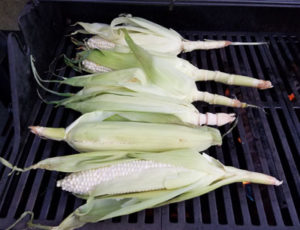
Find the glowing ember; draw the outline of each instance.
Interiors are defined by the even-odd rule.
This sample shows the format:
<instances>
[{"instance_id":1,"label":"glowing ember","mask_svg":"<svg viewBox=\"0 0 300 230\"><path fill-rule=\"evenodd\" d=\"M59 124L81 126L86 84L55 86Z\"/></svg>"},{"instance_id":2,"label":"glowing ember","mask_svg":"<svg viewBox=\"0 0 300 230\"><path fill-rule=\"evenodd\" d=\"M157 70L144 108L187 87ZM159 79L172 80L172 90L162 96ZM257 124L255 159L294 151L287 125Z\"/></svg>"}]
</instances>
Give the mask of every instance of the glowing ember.
<instances>
[{"instance_id":1,"label":"glowing ember","mask_svg":"<svg viewBox=\"0 0 300 230\"><path fill-rule=\"evenodd\" d=\"M230 90L227 88L225 91L225 96L230 96Z\"/></svg>"},{"instance_id":2,"label":"glowing ember","mask_svg":"<svg viewBox=\"0 0 300 230\"><path fill-rule=\"evenodd\" d=\"M239 143L242 143L242 141L240 137L237 138L239 139L237 139Z\"/></svg>"},{"instance_id":3,"label":"glowing ember","mask_svg":"<svg viewBox=\"0 0 300 230\"><path fill-rule=\"evenodd\" d=\"M296 94L292 93L288 95L288 97L290 101L294 101L295 99L295 95Z\"/></svg>"}]
</instances>

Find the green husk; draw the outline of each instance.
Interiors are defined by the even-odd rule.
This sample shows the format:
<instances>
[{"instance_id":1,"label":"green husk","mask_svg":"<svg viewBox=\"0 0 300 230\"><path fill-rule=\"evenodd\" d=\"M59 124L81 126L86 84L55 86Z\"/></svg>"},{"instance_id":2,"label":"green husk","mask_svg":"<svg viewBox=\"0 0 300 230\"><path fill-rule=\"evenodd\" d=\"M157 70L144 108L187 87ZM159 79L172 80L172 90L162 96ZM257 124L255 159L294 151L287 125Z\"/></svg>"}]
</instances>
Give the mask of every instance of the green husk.
<instances>
[{"instance_id":1,"label":"green husk","mask_svg":"<svg viewBox=\"0 0 300 230\"><path fill-rule=\"evenodd\" d=\"M130 53L121 53L103 50L99 50L93 49L95 50L88 50L77 53L77 60L87 60L93 62L98 65L107 67L112 69L115 70L125 69L130 68L139 67L134 56Z\"/></svg>"},{"instance_id":2,"label":"green husk","mask_svg":"<svg viewBox=\"0 0 300 230\"><path fill-rule=\"evenodd\" d=\"M138 117L134 113L133 116L127 114L126 118L133 121L111 121L105 119L111 118L117 113L98 111L85 114L80 117L62 132L62 129L57 128L58 133L54 133L56 128L52 128L31 126L30 128L32 132L38 135L49 139L62 140L66 141L70 146L79 151L117 150L161 151L165 151L174 149L191 148L201 151L206 149L213 145L221 145L222 142L220 132L216 129L205 126L199 127L189 127L181 125L157 123L147 123L134 121L136 119L141 119L142 115ZM170 116L164 116L164 120L168 120ZM173 115L169 119L174 119Z\"/></svg>"},{"instance_id":3,"label":"green husk","mask_svg":"<svg viewBox=\"0 0 300 230\"><path fill-rule=\"evenodd\" d=\"M233 114L228 114L220 113L213 115L211 114L208 121L208 115L200 114L196 108L183 98L176 98L171 96L165 91L154 85L147 85L147 77L141 69L136 68L122 70L106 73L94 74L66 79L59 81L62 84L66 84L74 86L85 86L84 88L73 95L66 93L55 92L55 94L68 97L62 100L47 102L46 103L62 106L84 113L92 112L99 110L111 112L131 112L144 113L144 116L150 113L152 118L156 117L154 122L159 123L165 122L170 123L193 125L200 125L207 124L220 126L232 122L234 118ZM44 81L37 73L32 60L32 67L36 81L46 90L52 93L53 91L44 87L41 82ZM204 96L204 100L208 98ZM164 118L169 117L168 120Z\"/></svg>"},{"instance_id":4,"label":"green husk","mask_svg":"<svg viewBox=\"0 0 300 230\"><path fill-rule=\"evenodd\" d=\"M232 85L236 85L254 87L262 89L272 88L272 85L270 81L266 81L244 76L224 73L223 72L215 71L203 70L199 69L187 61L183 59L171 55L163 54L159 51L150 53L145 50L144 54L141 55L145 57L145 52L152 56L152 59L159 59L157 63L163 62L162 66L169 67L166 69L176 69L177 72L180 72L196 81L211 81L211 80L222 83ZM142 60L136 56L138 52L137 48L141 47L146 48L143 46L135 45L133 41L139 41L130 31L122 30L122 36L124 36L124 40L130 49L133 54L129 52L126 53L118 52L114 50L101 50L94 49L83 52L84 55L80 55L81 57L86 55L86 52L90 52L86 59L101 66L104 66L115 70L118 69L137 67L141 64L144 68L150 65L144 65L138 61ZM129 37L128 33L131 33ZM136 58L133 58L135 54ZM132 41L130 37L134 40Z\"/></svg>"},{"instance_id":5,"label":"green husk","mask_svg":"<svg viewBox=\"0 0 300 230\"><path fill-rule=\"evenodd\" d=\"M99 73L65 79L60 81L56 80L43 80L38 74L35 68L33 59L31 56L31 63L34 76L38 84L45 90L56 95L68 97L69 98L56 101L52 101L48 104L65 105L69 104L71 109L73 107L75 108L79 106L74 102L83 102L99 95L106 94L115 94L133 97L137 96L148 97L154 99L165 101L165 100L172 101L176 103L181 103L180 101L188 103L195 101L203 101L208 103L243 108L249 106L256 107L239 101L222 96L199 91L195 89L195 85L191 87L191 91L187 92L180 92L174 87L170 86L169 78L159 83L167 85L169 89L161 88L160 86L151 83L152 80L148 78L143 70L139 68L124 69L122 70L105 73ZM48 82L53 82L75 86L83 86L84 88L75 94L69 93L61 93L46 88L42 83L43 81ZM181 89L180 85L185 83L178 81L178 86ZM96 109L106 109L104 108L99 108L99 104ZM95 111L90 109L87 111ZM188 86L185 91L188 91Z\"/></svg>"},{"instance_id":6,"label":"green husk","mask_svg":"<svg viewBox=\"0 0 300 230\"><path fill-rule=\"evenodd\" d=\"M125 36L122 29L126 29L130 35L136 42L139 45L150 51L159 52L175 56L182 52L188 52L199 49L211 49L222 48L231 45L256 45L267 44L263 42L241 42L219 41L206 40L202 41L190 41L183 38L180 34L173 30L139 17L133 17L130 15L123 15L114 19L113 19L110 25L99 23L91 23L77 22L76 24L80 25L83 29L75 31L73 34L80 33L96 35L105 40L114 43L115 47L111 49L122 52L128 52L129 50L125 40Z\"/></svg>"},{"instance_id":7,"label":"green husk","mask_svg":"<svg viewBox=\"0 0 300 230\"><path fill-rule=\"evenodd\" d=\"M248 181L246 182L274 185L279 185L282 183L273 177L262 174L225 166L215 159L205 154L200 154L196 151L187 149L171 151L157 153L135 152L128 152L124 151L116 152L107 152L84 153L46 159L24 170L40 168L44 169L46 164L48 170L52 170L66 172L77 172L83 170L110 166L114 164L136 160L148 160L157 162L170 164L186 170L184 176L179 173L170 177L168 175L164 176L166 188L161 190L122 194L104 194L97 197L97 191L104 191L100 188L107 185L103 184L97 185L89 195L79 197L86 199L86 203L78 208L65 219L60 225L52 228L56 230L69 230L81 227L87 223L93 223L114 217L125 215L145 209L156 207L193 198L202 195L222 186L236 182ZM142 185L145 177L143 173L123 178L127 186L135 185L137 180ZM52 227L44 226L32 223L32 218L27 226L48 229ZM158 178L152 177L152 182L157 181L159 184L162 178ZM118 183L114 184L116 190L118 190ZM67 170L61 165L66 164Z\"/></svg>"},{"instance_id":8,"label":"green husk","mask_svg":"<svg viewBox=\"0 0 300 230\"><path fill-rule=\"evenodd\" d=\"M198 91L194 80L188 77L184 73L179 71L175 68L172 68L172 64L169 59L164 56L152 55L142 48L136 45L129 36L125 33L127 42L133 53L136 60L136 66L127 66L127 68L137 67L136 68L141 67L143 71L138 71L135 73L139 75L145 80L144 85L134 82L123 82L118 84L118 86L137 92L145 92L163 96L172 97L190 102L201 100L211 104L218 104L227 106L244 107L249 106L245 103L236 102L232 99L223 96L210 94L206 92L205 95L211 95L203 98L203 92ZM85 80L99 78L99 76L108 76L104 74L105 75L91 76L84 78L80 78L82 86L84 81ZM108 65L104 66L111 68L114 66ZM97 60L88 59L94 62ZM113 51L104 51L108 53ZM146 74L146 78L142 75ZM121 69L125 67L122 65ZM127 75L128 71L124 73Z\"/></svg>"}]
</instances>

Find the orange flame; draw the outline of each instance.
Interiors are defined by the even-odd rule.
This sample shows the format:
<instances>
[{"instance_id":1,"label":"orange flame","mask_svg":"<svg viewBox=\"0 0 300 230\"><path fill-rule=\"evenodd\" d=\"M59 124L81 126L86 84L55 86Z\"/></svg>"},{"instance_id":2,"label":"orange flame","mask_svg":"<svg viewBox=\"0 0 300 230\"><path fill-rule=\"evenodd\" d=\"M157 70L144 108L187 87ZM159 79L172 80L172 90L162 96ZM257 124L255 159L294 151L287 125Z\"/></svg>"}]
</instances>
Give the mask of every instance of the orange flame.
<instances>
[{"instance_id":1,"label":"orange flame","mask_svg":"<svg viewBox=\"0 0 300 230\"><path fill-rule=\"evenodd\" d=\"M249 184L251 184L251 182L245 181L242 182L243 186L244 187Z\"/></svg>"}]
</instances>

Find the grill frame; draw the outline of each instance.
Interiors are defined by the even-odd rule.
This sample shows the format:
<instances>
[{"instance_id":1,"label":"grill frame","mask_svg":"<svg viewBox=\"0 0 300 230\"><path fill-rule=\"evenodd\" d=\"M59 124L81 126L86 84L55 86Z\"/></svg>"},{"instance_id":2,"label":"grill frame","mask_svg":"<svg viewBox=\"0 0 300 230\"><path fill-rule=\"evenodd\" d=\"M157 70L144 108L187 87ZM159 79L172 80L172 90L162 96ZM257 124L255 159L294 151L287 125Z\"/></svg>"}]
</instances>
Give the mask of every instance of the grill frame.
<instances>
[{"instance_id":1,"label":"grill frame","mask_svg":"<svg viewBox=\"0 0 300 230\"><path fill-rule=\"evenodd\" d=\"M237 110L221 107L209 107L196 102L197 109L204 112L235 112L240 115L237 128L224 139L224 146L211 148L208 152L222 162L233 166L266 173L281 179L285 182L281 187L251 185L256 202L251 204L241 184L227 186L188 202L184 202L114 219L95 224L88 224L81 229L118 229L256 229L298 229L300 225L296 205L299 200L299 167L294 159L299 159L300 149L297 145L300 135L299 121L300 117L299 90L293 83L295 81L299 83L298 72L289 67L293 64L297 67L300 63L300 54L290 49L282 53L282 47L293 47L296 51L300 49L298 31L292 36L287 33L265 33L251 32L251 27L248 32L209 31L189 30L180 32L188 38L226 38L239 41L244 40L249 41L255 39L261 42L270 37L269 48L265 46L255 47L229 47L225 49L209 51L198 51L182 55L201 68L212 69L253 76L256 71L258 78L268 78L274 83L275 89L259 92L255 89L228 86L212 83L198 84L200 89L223 94L226 88L240 99L260 106L266 110L267 114L261 110ZM81 201L55 187L55 180L63 175L55 172L34 171L8 177L9 170L0 165L0 195L5 198L0 201L0 229L3 229L13 222L25 210L40 210L35 222L53 225L57 224L76 207L80 205ZM48 66L52 57L64 52L71 56L72 48L65 37L57 36L68 32L57 25L65 16L68 4L54 4L46 2L35 5L27 5L20 17L20 25L27 45L37 57L37 64L40 71ZM11 114L2 134L5 149L1 149L0 153L10 150L2 156L21 167L29 165L41 159L66 153L75 153L66 144L43 140L25 131L26 122L15 122L25 120L14 110L14 123ZM29 114L24 115L28 123L52 126L65 126L75 119L78 114L63 108L54 108L39 101L35 94L28 94L28 99L37 98ZM54 16L61 12L63 16L56 20L56 24L45 31L37 31L33 38L29 37L33 31L48 23L44 22L29 30L29 26L34 15L39 15L42 11ZM9 40L10 59L21 57L28 61L29 50L21 50L22 42L17 42L16 36L10 35ZM47 33L52 41L48 48L39 45L43 43L34 44L43 32ZM31 73L26 73L27 78L21 78L20 73L13 72L18 66L11 65L10 75L14 75L16 81L30 81ZM191 208L184 209L193 203L194 224L187 220L185 215L191 215ZM22 141L17 151L12 136L13 132ZM68 69L59 71L59 75L75 76L75 72ZM291 102L287 97L291 89L298 101ZM282 74L293 77L293 82L282 79ZM289 217L281 217L288 212L293 225L286 225ZM264 207L272 207L273 216L265 211ZM47 50L53 51L47 58L43 58ZM263 201L263 194L268 194L268 199L273 201ZM217 212L225 209L225 224L223 215ZM20 132L12 131L19 125ZM241 145L237 140L238 136L243 140ZM68 87L61 86L60 90L68 90ZM153 215L153 223L145 223L145 219L150 222ZM204 208L208 208L209 214L205 214ZM13 106L18 99L16 96L13 100ZM55 35L50 35L50 31L55 31ZM284 154L278 153L284 148ZM20 229L24 222L15 229ZM49 3L52 8L48 12ZM239 201L234 201L237 195ZM240 209L242 217L238 215ZM33 188L40 185L39 189ZM278 221L273 225L274 220Z\"/></svg>"}]
</instances>

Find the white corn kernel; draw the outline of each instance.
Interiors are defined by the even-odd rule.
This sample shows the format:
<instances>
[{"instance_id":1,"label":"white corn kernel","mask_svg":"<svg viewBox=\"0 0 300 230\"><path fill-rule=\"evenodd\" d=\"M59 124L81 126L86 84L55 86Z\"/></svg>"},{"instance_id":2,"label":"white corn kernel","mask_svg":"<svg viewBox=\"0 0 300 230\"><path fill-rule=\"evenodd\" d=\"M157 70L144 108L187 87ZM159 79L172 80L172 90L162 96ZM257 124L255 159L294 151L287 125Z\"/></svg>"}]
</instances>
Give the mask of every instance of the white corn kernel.
<instances>
[{"instance_id":1,"label":"white corn kernel","mask_svg":"<svg viewBox=\"0 0 300 230\"><path fill-rule=\"evenodd\" d=\"M113 70L111 69L110 68L98 65L93 62L87 60L83 60L82 63L83 67L89 71L96 73L97 72L109 72Z\"/></svg>"},{"instance_id":2,"label":"white corn kernel","mask_svg":"<svg viewBox=\"0 0 300 230\"><path fill-rule=\"evenodd\" d=\"M94 36L90 38L89 38L87 42L87 46L92 49L97 49L101 50L101 49L105 50L114 48L115 46L115 44L104 39L98 36Z\"/></svg>"},{"instance_id":3,"label":"white corn kernel","mask_svg":"<svg viewBox=\"0 0 300 230\"><path fill-rule=\"evenodd\" d=\"M139 160L135 160L129 162L121 163L106 167L102 168L94 169L73 173L61 180L57 182L57 187L61 187L62 189L73 193L80 194L88 194L94 187L99 185L102 183L108 182L116 178L121 177L129 176L134 174L138 174L147 169L160 168L172 168L174 169L178 167L163 163L158 163L153 161ZM149 184L138 190L131 191L129 186L127 193L132 192L136 192L147 191L161 189L163 188L160 186L158 187L154 185Z\"/></svg>"}]
</instances>

